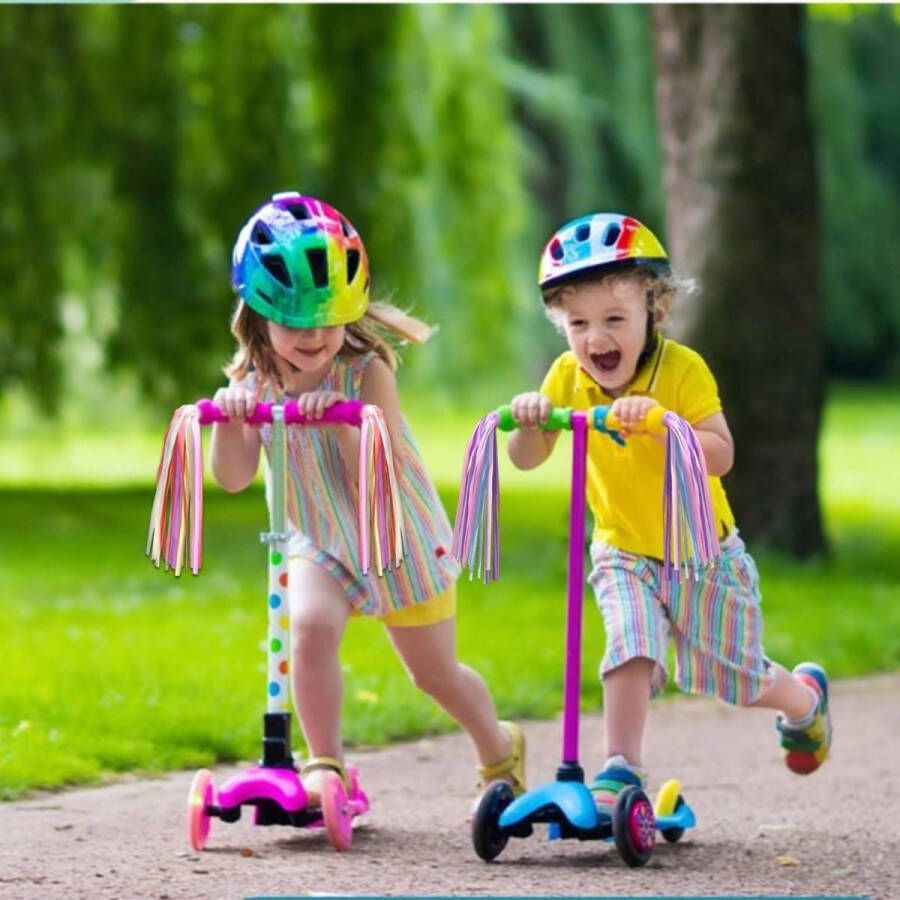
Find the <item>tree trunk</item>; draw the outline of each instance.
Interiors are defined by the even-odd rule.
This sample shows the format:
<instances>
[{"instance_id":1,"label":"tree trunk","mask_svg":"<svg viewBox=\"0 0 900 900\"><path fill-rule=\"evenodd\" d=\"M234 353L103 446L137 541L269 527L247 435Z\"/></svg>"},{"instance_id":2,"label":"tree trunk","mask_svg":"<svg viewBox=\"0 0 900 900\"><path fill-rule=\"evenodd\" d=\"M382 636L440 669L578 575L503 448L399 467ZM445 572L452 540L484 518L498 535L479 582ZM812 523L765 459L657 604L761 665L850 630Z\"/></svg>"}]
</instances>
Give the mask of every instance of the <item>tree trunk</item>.
<instances>
[{"instance_id":1,"label":"tree trunk","mask_svg":"<svg viewBox=\"0 0 900 900\"><path fill-rule=\"evenodd\" d=\"M735 439L736 462L725 483L744 537L803 558L825 548L817 488L817 445L824 391L823 330L818 281L818 214L812 140L807 108L804 9L798 6L658 5L653 11L657 66L657 102L666 162L668 244L677 272L700 280L701 293L674 312L673 331L705 356L718 380L726 415Z\"/></svg>"}]
</instances>

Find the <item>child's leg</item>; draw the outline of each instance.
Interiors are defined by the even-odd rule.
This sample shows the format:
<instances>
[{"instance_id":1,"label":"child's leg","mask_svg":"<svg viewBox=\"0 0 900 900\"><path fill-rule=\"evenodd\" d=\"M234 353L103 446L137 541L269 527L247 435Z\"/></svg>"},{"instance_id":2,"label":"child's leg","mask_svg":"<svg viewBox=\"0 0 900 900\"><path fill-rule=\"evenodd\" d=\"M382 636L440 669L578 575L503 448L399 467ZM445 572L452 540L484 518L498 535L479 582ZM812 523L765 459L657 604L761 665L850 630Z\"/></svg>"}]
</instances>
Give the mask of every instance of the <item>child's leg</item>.
<instances>
[{"instance_id":1,"label":"child's leg","mask_svg":"<svg viewBox=\"0 0 900 900\"><path fill-rule=\"evenodd\" d=\"M776 726L781 735L781 745L785 752L785 765L797 774L809 774L817 770L828 757L832 738L832 729L828 693L828 678L823 668L816 663L806 662L800 664L790 673L775 664L770 664L775 672L775 681L754 705L781 710L784 714L776 717Z\"/></svg>"},{"instance_id":2,"label":"child's leg","mask_svg":"<svg viewBox=\"0 0 900 900\"><path fill-rule=\"evenodd\" d=\"M338 652L350 609L345 593L336 580L321 566L302 558L292 558L290 562L289 589L291 620L291 677L294 703L311 757L321 756L344 760L341 733L341 707L343 692L343 679ZM318 802L318 786L323 776L320 770L303 779L313 806Z\"/></svg>"},{"instance_id":3,"label":"child's leg","mask_svg":"<svg viewBox=\"0 0 900 900\"><path fill-rule=\"evenodd\" d=\"M656 665L654 660L644 657L635 657L603 675L604 703L604 727L606 734L607 758L602 771L598 773L590 788L599 814L611 816L619 795L627 784L644 785L645 775L642 766L642 742L651 696L653 675Z\"/></svg>"},{"instance_id":4,"label":"child's leg","mask_svg":"<svg viewBox=\"0 0 900 900\"><path fill-rule=\"evenodd\" d=\"M512 750L510 734L499 725L493 700L485 683L479 674L469 667L460 663L456 656L455 617L432 624L412 627L387 626L390 637L414 684L437 701L468 733L475 746L477 755L483 766L488 767L506 759Z\"/></svg>"},{"instance_id":5,"label":"child's leg","mask_svg":"<svg viewBox=\"0 0 900 900\"><path fill-rule=\"evenodd\" d=\"M642 767L642 742L651 696L651 684L655 663L652 659L641 657L632 659L606 674L603 679L604 703L604 725L607 748L607 757L622 756L634 767Z\"/></svg>"},{"instance_id":6,"label":"child's leg","mask_svg":"<svg viewBox=\"0 0 900 900\"><path fill-rule=\"evenodd\" d=\"M659 598L651 560L596 542L591 549L593 568L590 579L604 622L606 634L606 650L601 666L604 694L604 723L607 749L606 762L590 786L598 812L610 816L619 795L628 784L643 786L645 777L642 767L642 742L651 696L666 683L665 661L668 636L668 622Z\"/></svg>"},{"instance_id":7,"label":"child's leg","mask_svg":"<svg viewBox=\"0 0 900 900\"><path fill-rule=\"evenodd\" d=\"M776 663L770 663L770 671L774 676L772 683L762 695L750 705L782 711L790 721L800 721L808 717L814 710L818 702L818 695L806 682Z\"/></svg>"},{"instance_id":8,"label":"child's leg","mask_svg":"<svg viewBox=\"0 0 900 900\"><path fill-rule=\"evenodd\" d=\"M815 663L801 663L791 673L766 658L762 645L762 621L758 575L755 564L737 534L731 534L721 543L722 555L703 577L671 594L670 613L676 649L676 677L682 690L716 696L731 704L775 709L785 713L776 720L787 766L802 775L815 771L828 756L831 738L827 677L823 669Z\"/></svg>"}]
</instances>

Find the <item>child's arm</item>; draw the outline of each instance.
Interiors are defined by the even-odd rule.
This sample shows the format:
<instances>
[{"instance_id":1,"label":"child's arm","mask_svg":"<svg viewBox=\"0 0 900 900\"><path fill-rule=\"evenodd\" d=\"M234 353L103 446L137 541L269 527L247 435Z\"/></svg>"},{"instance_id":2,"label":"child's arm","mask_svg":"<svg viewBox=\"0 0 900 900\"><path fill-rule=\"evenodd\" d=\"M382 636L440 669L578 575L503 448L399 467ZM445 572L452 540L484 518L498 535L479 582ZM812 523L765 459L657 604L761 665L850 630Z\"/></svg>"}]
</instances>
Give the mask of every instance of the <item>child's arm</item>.
<instances>
[{"instance_id":1,"label":"child's arm","mask_svg":"<svg viewBox=\"0 0 900 900\"><path fill-rule=\"evenodd\" d=\"M724 414L719 412L700 420L692 426L703 451L709 476L721 476L727 474L733 463L733 441ZM625 438L629 437L642 422L651 408L659 405L655 398L640 396L631 396L615 399L610 411L622 425L620 433ZM665 444L665 436L650 435L661 444Z\"/></svg>"},{"instance_id":2,"label":"child's arm","mask_svg":"<svg viewBox=\"0 0 900 900\"><path fill-rule=\"evenodd\" d=\"M722 477L731 470L734 459L734 443L727 422L723 413L719 412L699 421L692 426L702 448L706 462L709 475Z\"/></svg>"},{"instance_id":3,"label":"child's arm","mask_svg":"<svg viewBox=\"0 0 900 900\"><path fill-rule=\"evenodd\" d=\"M507 446L507 451L510 459L517 468L524 470L532 469L541 464L550 456L558 438L558 431L542 431L538 426L547 420L552 407L549 398L538 392L530 392L515 396L511 403L513 417L520 427L511 434Z\"/></svg>"},{"instance_id":4,"label":"child's arm","mask_svg":"<svg viewBox=\"0 0 900 900\"><path fill-rule=\"evenodd\" d=\"M258 429L244 424L243 419L253 411L255 404L252 394L243 387L232 385L226 388L219 388L212 401L224 411L231 421L227 423L216 423L213 428L210 456L210 466L215 480L225 491L236 492L244 489L252 482L258 469L261 444Z\"/></svg>"}]
</instances>

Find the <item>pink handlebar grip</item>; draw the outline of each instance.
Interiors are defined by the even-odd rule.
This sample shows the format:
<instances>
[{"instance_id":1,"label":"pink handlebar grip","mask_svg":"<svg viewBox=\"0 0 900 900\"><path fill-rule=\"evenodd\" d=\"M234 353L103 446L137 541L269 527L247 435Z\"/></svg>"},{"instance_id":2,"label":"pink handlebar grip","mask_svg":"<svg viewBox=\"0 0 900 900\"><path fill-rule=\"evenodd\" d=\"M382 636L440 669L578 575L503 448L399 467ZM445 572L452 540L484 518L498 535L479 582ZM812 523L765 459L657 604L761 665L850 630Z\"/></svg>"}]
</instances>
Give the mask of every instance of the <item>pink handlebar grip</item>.
<instances>
[{"instance_id":1,"label":"pink handlebar grip","mask_svg":"<svg viewBox=\"0 0 900 900\"><path fill-rule=\"evenodd\" d=\"M289 401L284 404L284 420L286 424L343 424L360 426L362 419L362 410L365 405L362 401L354 399L338 402L327 408L320 419L310 421L299 409L296 401ZM226 423L231 421L220 408L209 399L200 399L196 404L199 415L198 419L201 425L209 425L215 423ZM260 402L255 405L254 412L243 420L248 424L257 425L272 423L272 409L275 404Z\"/></svg>"}]
</instances>

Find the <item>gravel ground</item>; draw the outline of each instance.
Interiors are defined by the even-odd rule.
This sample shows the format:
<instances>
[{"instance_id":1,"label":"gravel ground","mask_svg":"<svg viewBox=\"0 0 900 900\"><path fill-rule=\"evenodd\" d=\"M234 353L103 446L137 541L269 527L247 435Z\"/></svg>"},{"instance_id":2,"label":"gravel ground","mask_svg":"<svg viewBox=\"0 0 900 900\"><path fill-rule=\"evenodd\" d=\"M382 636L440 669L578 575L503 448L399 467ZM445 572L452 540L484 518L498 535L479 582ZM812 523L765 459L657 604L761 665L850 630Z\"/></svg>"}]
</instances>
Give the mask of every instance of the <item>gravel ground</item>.
<instances>
[{"instance_id":1,"label":"gravel ground","mask_svg":"<svg viewBox=\"0 0 900 900\"><path fill-rule=\"evenodd\" d=\"M191 852L185 838L185 800L193 772L183 772L153 780L126 779L103 787L48 794L0 806L0 898L238 898L252 896L391 895L617 896L808 895L900 898L900 674L832 685L836 741L829 764L810 777L796 777L782 766L770 712L732 709L712 701L685 698L653 704L646 745L651 796L665 779L678 776L699 823L676 845L660 843L646 868L629 870L611 845L595 842L547 841L542 829L526 840L512 839L497 861L487 865L475 856L465 821L474 780L468 742L461 734L353 754L374 807L355 829L350 853L337 854L320 831L252 827L248 816L232 826L214 820L207 850ZM529 745L528 771L533 784L553 778L560 748L559 722L524 723ZM599 763L601 720L592 714L582 720L582 758L590 775ZM218 785L237 769L216 770Z\"/></svg>"}]
</instances>

